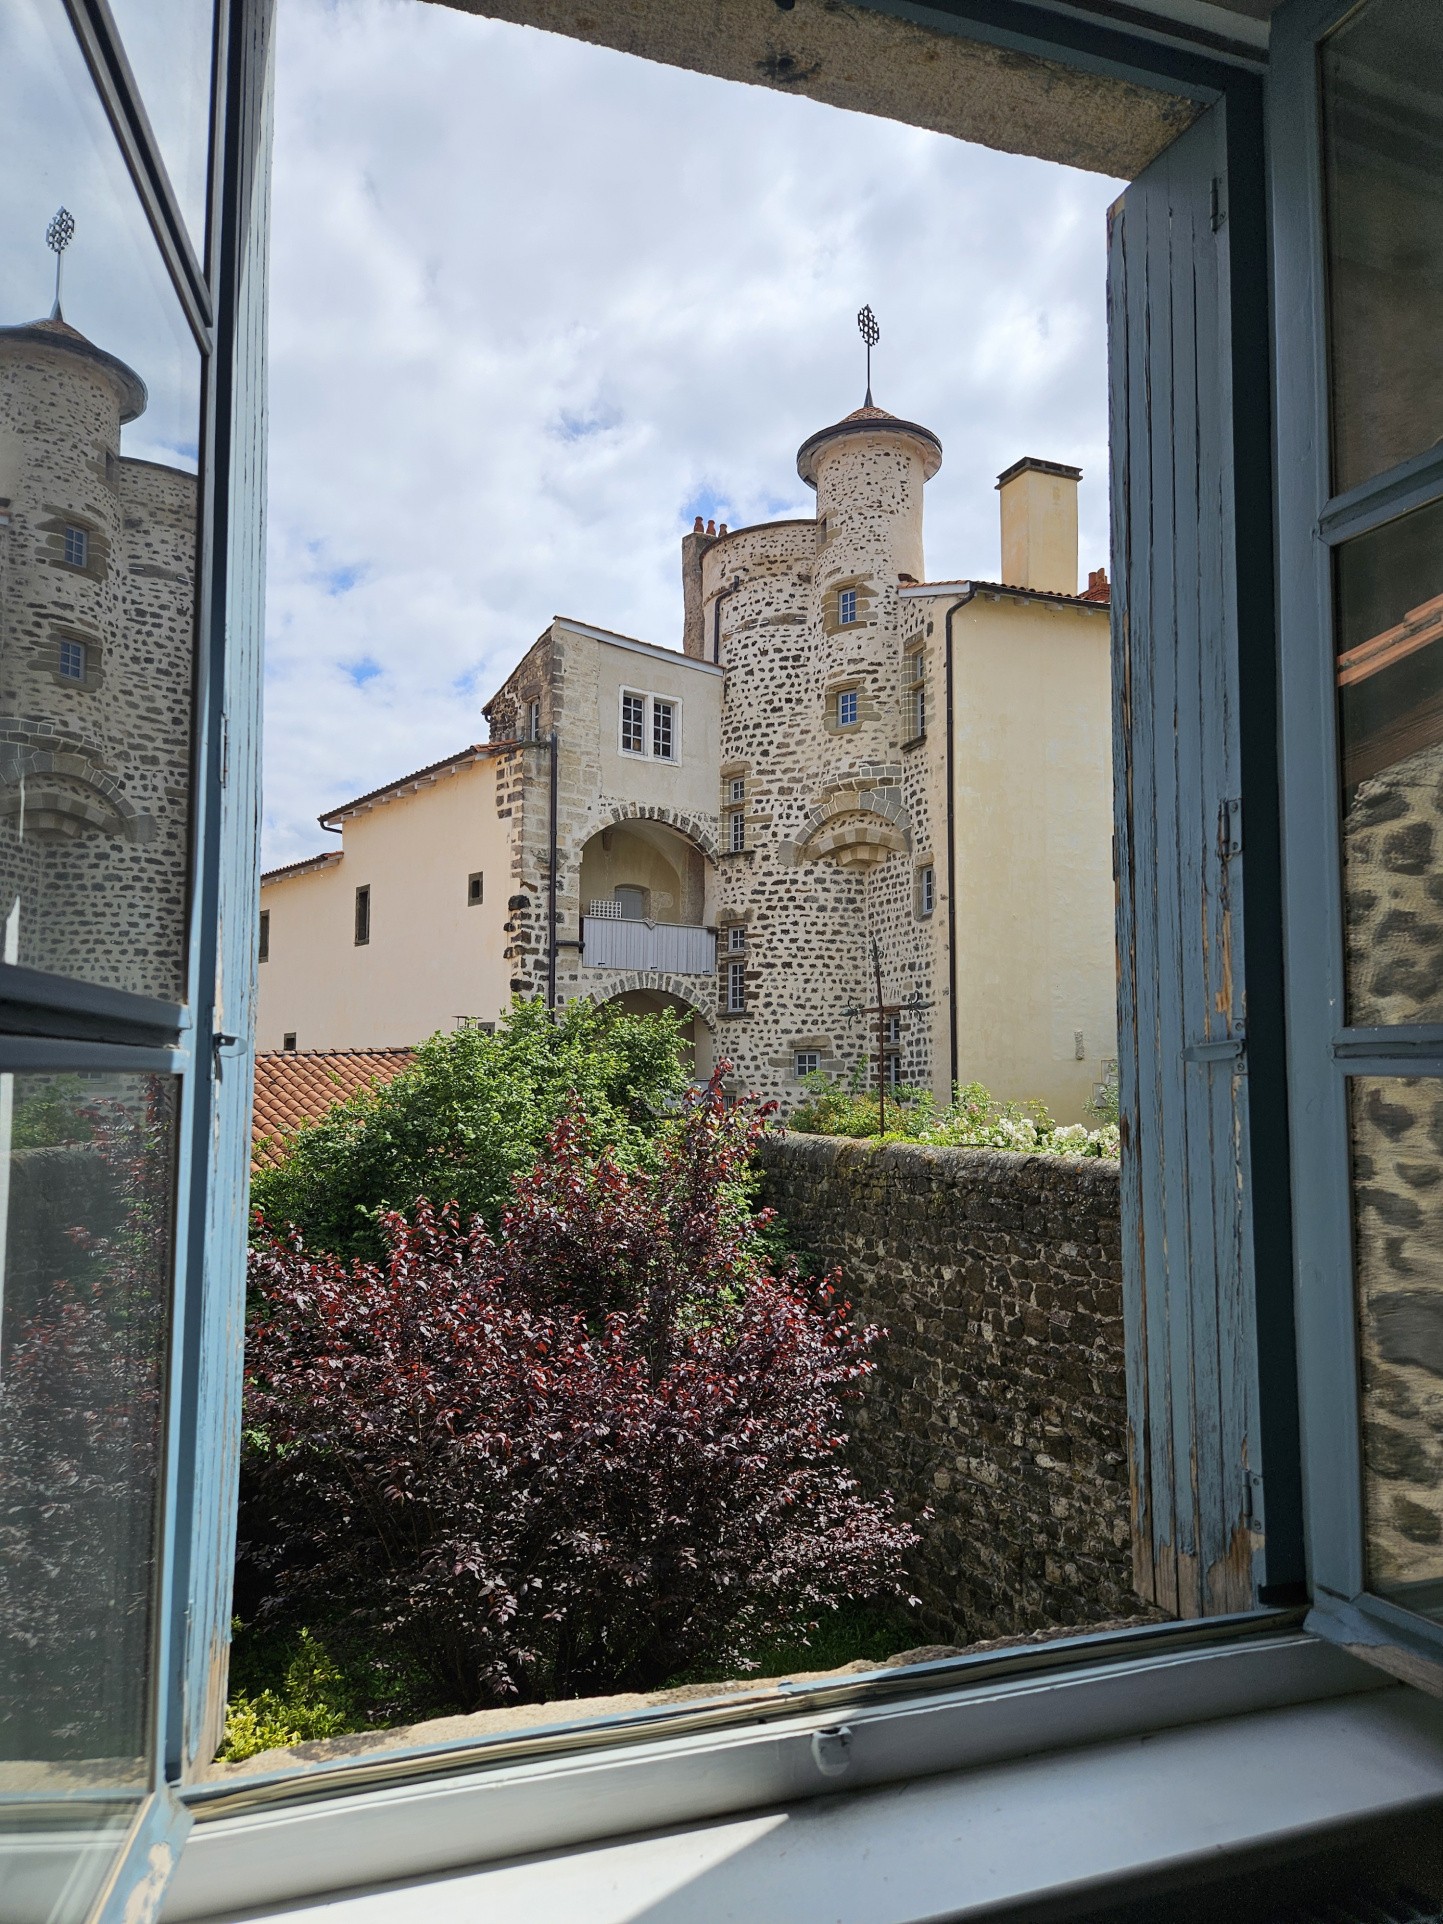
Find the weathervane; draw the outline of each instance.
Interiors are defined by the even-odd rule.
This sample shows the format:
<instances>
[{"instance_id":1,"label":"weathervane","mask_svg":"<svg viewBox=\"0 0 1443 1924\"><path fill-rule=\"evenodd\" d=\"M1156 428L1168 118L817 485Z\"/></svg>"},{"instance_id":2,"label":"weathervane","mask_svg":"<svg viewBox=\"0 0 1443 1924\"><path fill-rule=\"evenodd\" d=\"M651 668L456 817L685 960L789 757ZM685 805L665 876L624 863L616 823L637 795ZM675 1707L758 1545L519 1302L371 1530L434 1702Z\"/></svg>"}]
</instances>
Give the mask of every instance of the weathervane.
<instances>
[{"instance_id":1,"label":"weathervane","mask_svg":"<svg viewBox=\"0 0 1443 1924\"><path fill-rule=\"evenodd\" d=\"M880 338L880 327L869 305L864 305L857 317L858 329L866 345L867 357L867 381L865 405L869 407L873 405L871 386L871 351Z\"/></svg>"},{"instance_id":2,"label":"weathervane","mask_svg":"<svg viewBox=\"0 0 1443 1924\"><path fill-rule=\"evenodd\" d=\"M74 237L75 219L63 205L57 211L46 229L46 243L56 255L56 270L55 293L52 319L61 319L61 281L64 251Z\"/></svg>"}]
</instances>

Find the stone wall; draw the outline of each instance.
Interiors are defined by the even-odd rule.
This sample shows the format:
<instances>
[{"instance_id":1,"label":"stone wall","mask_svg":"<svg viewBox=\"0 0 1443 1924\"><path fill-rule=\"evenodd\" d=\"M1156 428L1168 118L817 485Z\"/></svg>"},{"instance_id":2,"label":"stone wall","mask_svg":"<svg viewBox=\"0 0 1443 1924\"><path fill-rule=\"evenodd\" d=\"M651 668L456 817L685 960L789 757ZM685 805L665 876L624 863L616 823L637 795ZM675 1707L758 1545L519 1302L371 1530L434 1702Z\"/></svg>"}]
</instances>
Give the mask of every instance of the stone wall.
<instances>
[{"instance_id":1,"label":"stone wall","mask_svg":"<svg viewBox=\"0 0 1443 1924\"><path fill-rule=\"evenodd\" d=\"M842 1271L845 1291L861 1316L890 1330L854 1430L860 1471L870 1487L890 1487L910 1518L932 1506L912 1575L930 1633L953 1643L1135 1616L1147 1609L1132 1592L1121 1293L1118 1166L1111 1162L866 1144L778 1133L761 1150L764 1198L783 1217L793 1246Z\"/></svg>"}]
</instances>

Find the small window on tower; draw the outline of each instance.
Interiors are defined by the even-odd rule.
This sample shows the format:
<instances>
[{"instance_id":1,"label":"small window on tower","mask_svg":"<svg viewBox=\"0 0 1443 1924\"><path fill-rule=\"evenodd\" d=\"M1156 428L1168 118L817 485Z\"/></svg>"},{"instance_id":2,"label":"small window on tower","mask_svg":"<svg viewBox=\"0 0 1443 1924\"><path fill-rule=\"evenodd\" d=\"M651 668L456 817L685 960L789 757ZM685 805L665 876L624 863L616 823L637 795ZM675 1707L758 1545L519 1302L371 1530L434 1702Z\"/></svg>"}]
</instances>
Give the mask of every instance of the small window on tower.
<instances>
[{"instance_id":1,"label":"small window on tower","mask_svg":"<svg viewBox=\"0 0 1443 1924\"><path fill-rule=\"evenodd\" d=\"M676 759L676 706L673 702L655 699L652 705L652 751L654 756L661 759Z\"/></svg>"},{"instance_id":2,"label":"small window on tower","mask_svg":"<svg viewBox=\"0 0 1443 1924\"><path fill-rule=\"evenodd\" d=\"M820 1053L816 1050L797 1050L794 1054L794 1074L800 1080L820 1072Z\"/></svg>"},{"instance_id":3,"label":"small window on tower","mask_svg":"<svg viewBox=\"0 0 1443 1924\"><path fill-rule=\"evenodd\" d=\"M63 678L83 684L87 678L87 649L84 643L74 639L62 638L59 643L58 652L59 673Z\"/></svg>"},{"instance_id":4,"label":"small window on tower","mask_svg":"<svg viewBox=\"0 0 1443 1924\"><path fill-rule=\"evenodd\" d=\"M369 886L357 887L355 894L354 941L357 946L367 945L370 941L371 927L371 891Z\"/></svg>"},{"instance_id":5,"label":"small window on tower","mask_svg":"<svg viewBox=\"0 0 1443 1924\"><path fill-rule=\"evenodd\" d=\"M929 863L918 870L918 899L919 913L924 916L932 915L935 907L935 869Z\"/></svg>"},{"instance_id":6,"label":"small window on tower","mask_svg":"<svg viewBox=\"0 0 1443 1924\"><path fill-rule=\"evenodd\" d=\"M266 910L261 910L259 917L258 961L262 963L268 961L269 955L270 933L270 912Z\"/></svg>"},{"instance_id":7,"label":"small window on tower","mask_svg":"<svg viewBox=\"0 0 1443 1924\"><path fill-rule=\"evenodd\" d=\"M66 525L63 537L63 551L66 564L78 568L85 568L88 563L88 530L77 525Z\"/></svg>"},{"instance_id":8,"label":"small window on tower","mask_svg":"<svg viewBox=\"0 0 1443 1924\"><path fill-rule=\"evenodd\" d=\"M733 952L746 950L746 930L744 925L736 924L728 928L727 941L727 948Z\"/></svg>"},{"instance_id":9,"label":"small window on tower","mask_svg":"<svg viewBox=\"0 0 1443 1924\"><path fill-rule=\"evenodd\" d=\"M900 1055L893 1055L886 1058L886 1079L888 1087L894 1089L902 1085L902 1061Z\"/></svg>"},{"instance_id":10,"label":"small window on tower","mask_svg":"<svg viewBox=\"0 0 1443 1924\"><path fill-rule=\"evenodd\" d=\"M730 852L736 853L743 852L746 847L746 820L744 810L738 809L731 812L729 818L729 828L728 845Z\"/></svg>"},{"instance_id":11,"label":"small window on tower","mask_svg":"<svg viewBox=\"0 0 1443 1924\"><path fill-rule=\"evenodd\" d=\"M745 777L733 777L729 783L729 799L732 804L744 804L746 796L746 786Z\"/></svg>"},{"instance_id":12,"label":"small window on tower","mask_svg":"<svg viewBox=\"0 0 1443 1924\"><path fill-rule=\"evenodd\" d=\"M467 888L467 904L474 907L483 903L484 884L483 872L474 872L468 877Z\"/></svg>"},{"instance_id":13,"label":"small window on tower","mask_svg":"<svg viewBox=\"0 0 1443 1924\"><path fill-rule=\"evenodd\" d=\"M746 1003L745 980L745 961L733 960L727 964L727 984L726 1007L729 1014L745 1013Z\"/></svg>"},{"instance_id":14,"label":"small window on tower","mask_svg":"<svg viewBox=\"0 0 1443 1924\"><path fill-rule=\"evenodd\" d=\"M640 755L645 754L645 697L639 694L623 693L621 708L621 748L623 752Z\"/></svg>"},{"instance_id":15,"label":"small window on tower","mask_svg":"<svg viewBox=\"0 0 1443 1924\"><path fill-rule=\"evenodd\" d=\"M901 1040L901 1028L900 1015L894 1014L887 1017L885 1034L887 1046L895 1048L899 1047Z\"/></svg>"},{"instance_id":16,"label":"small window on tower","mask_svg":"<svg viewBox=\"0 0 1443 1924\"><path fill-rule=\"evenodd\" d=\"M858 720L858 691L854 689L840 691L837 697L837 726L844 727L855 725Z\"/></svg>"},{"instance_id":17,"label":"small window on tower","mask_svg":"<svg viewBox=\"0 0 1443 1924\"><path fill-rule=\"evenodd\" d=\"M857 591L853 588L847 588L840 591L838 597L838 625L851 625L857 621Z\"/></svg>"},{"instance_id":18,"label":"small window on tower","mask_svg":"<svg viewBox=\"0 0 1443 1924\"><path fill-rule=\"evenodd\" d=\"M541 738L541 716L542 706L539 699L530 701L528 713L528 739L533 742L539 742Z\"/></svg>"}]
</instances>

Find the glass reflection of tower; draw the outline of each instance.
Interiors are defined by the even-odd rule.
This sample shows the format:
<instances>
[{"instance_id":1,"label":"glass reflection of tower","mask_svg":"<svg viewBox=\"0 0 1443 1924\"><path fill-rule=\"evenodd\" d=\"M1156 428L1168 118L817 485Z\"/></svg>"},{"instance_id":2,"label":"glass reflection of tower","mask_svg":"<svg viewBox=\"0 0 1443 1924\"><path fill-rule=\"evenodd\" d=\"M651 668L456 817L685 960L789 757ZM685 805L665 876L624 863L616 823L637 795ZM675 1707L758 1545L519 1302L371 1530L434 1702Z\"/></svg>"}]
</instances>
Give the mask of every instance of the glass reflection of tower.
<instances>
[{"instance_id":1,"label":"glass reflection of tower","mask_svg":"<svg viewBox=\"0 0 1443 1924\"><path fill-rule=\"evenodd\" d=\"M175 1001L181 993L178 935L185 912L197 481L184 470L120 455L120 429L143 413L148 396L140 376L63 320L58 301L49 319L0 328L0 908L5 960Z\"/></svg>"}]
</instances>

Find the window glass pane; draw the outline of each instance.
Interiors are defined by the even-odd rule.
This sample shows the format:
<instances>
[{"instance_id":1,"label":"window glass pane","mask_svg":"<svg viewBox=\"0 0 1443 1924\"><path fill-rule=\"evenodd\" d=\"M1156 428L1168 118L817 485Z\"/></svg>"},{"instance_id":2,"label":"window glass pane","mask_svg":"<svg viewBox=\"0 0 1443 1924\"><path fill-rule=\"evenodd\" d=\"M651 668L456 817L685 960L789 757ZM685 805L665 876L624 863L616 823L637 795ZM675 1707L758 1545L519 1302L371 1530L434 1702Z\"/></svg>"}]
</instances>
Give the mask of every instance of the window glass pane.
<instances>
[{"instance_id":1,"label":"window glass pane","mask_svg":"<svg viewBox=\"0 0 1443 1924\"><path fill-rule=\"evenodd\" d=\"M1443 1177L1439 1177L1443 1137L1443 1081L1432 1079L1357 1078L1351 1088L1355 1246L1364 1430L1367 1561L1369 1586L1407 1606L1443 1618Z\"/></svg>"},{"instance_id":2,"label":"window glass pane","mask_svg":"<svg viewBox=\"0 0 1443 1924\"><path fill-rule=\"evenodd\" d=\"M1443 102L1436 81L1443 59L1443 11L1434 0L1370 0L1324 44L1322 66L1327 193L1335 489L1344 490L1436 444L1443 436L1443 356L1437 351L1443 312Z\"/></svg>"},{"instance_id":3,"label":"window glass pane","mask_svg":"<svg viewBox=\"0 0 1443 1924\"><path fill-rule=\"evenodd\" d=\"M1338 553L1336 621L1343 792L1343 837L1349 1021L1362 1024L1403 1024L1443 1020L1443 584L1443 507L1440 502L1346 544Z\"/></svg>"},{"instance_id":4,"label":"window glass pane","mask_svg":"<svg viewBox=\"0 0 1443 1924\"><path fill-rule=\"evenodd\" d=\"M0 117L8 153L0 174L0 959L172 1000L183 996L191 736L200 361L57 0L15 0L0 10ZM70 238L59 257L47 247L47 230L62 204L74 220L51 229L56 242ZM57 258L63 263L59 316L55 312Z\"/></svg>"},{"instance_id":5,"label":"window glass pane","mask_svg":"<svg viewBox=\"0 0 1443 1924\"><path fill-rule=\"evenodd\" d=\"M204 260L214 8L213 0L111 0L111 9L198 259Z\"/></svg>"},{"instance_id":6,"label":"window glass pane","mask_svg":"<svg viewBox=\"0 0 1443 1924\"><path fill-rule=\"evenodd\" d=\"M114 1829L134 1815L123 1793L143 1791L150 1735L151 1647L170 1283L175 1091L169 1078L142 1076L0 1074L0 1888L11 1890L7 1854L20 1850L30 1871L60 1880L67 1863L104 1870ZM83 1793L84 1810L69 1815L44 1800ZM56 1920L85 1913L73 1891ZM115 1796L92 1810L89 1793ZM84 1835L93 1820L102 1826L99 1839Z\"/></svg>"}]
</instances>

